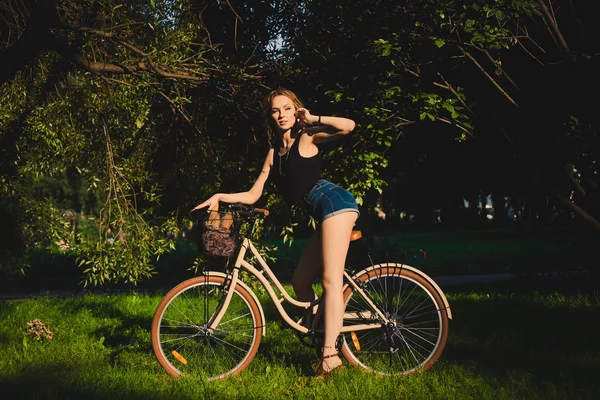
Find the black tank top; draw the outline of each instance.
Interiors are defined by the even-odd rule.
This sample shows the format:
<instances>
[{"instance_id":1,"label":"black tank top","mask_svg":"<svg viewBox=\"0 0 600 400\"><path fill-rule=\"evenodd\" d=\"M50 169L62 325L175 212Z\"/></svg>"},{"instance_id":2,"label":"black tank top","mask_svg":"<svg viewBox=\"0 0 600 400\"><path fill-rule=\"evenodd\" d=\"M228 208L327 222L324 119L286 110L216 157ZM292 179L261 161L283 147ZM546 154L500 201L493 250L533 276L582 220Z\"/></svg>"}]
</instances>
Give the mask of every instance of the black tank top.
<instances>
[{"instance_id":1,"label":"black tank top","mask_svg":"<svg viewBox=\"0 0 600 400\"><path fill-rule=\"evenodd\" d=\"M316 155L306 158L299 153L299 144L302 133L299 133L291 147L285 155L280 156L278 150L275 149L273 167L270 172L270 177L277 187L279 191L283 196L286 203L290 205L297 203L303 199L310 191L314 185L321 177L321 170L322 156L320 150Z\"/></svg>"}]
</instances>

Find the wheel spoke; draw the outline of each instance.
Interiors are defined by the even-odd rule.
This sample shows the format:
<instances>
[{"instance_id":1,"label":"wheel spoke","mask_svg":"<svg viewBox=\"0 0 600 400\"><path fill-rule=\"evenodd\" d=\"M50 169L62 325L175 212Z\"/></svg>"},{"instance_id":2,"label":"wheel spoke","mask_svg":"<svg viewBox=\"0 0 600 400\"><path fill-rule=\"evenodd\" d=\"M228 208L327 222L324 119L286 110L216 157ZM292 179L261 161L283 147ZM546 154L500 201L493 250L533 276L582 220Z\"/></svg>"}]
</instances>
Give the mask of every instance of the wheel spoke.
<instances>
[{"instance_id":1,"label":"wheel spoke","mask_svg":"<svg viewBox=\"0 0 600 400\"><path fill-rule=\"evenodd\" d=\"M260 306L246 290L240 287L230 288L233 292L231 301L214 330L207 329L222 306L225 293L222 289L226 281L220 277L198 277L182 283L167 294L159 306L153 320L152 333L153 350L162 365L171 375L178 376L182 374L195 378L213 380L223 379L244 369L256 354L264 326L259 310Z\"/></svg>"},{"instance_id":2,"label":"wheel spoke","mask_svg":"<svg viewBox=\"0 0 600 400\"><path fill-rule=\"evenodd\" d=\"M342 351L351 363L378 374L387 375L404 375L426 370L439 356L444 348L447 336L448 319L442 301L428 281L417 274L399 265L383 264L359 275L358 283L369 300L378 307L388 319L379 329L363 330L345 334ZM346 315L368 315L374 318L377 314L359 292L349 287L345 292ZM374 321L358 318L344 320L344 326L369 323Z\"/></svg>"}]
</instances>

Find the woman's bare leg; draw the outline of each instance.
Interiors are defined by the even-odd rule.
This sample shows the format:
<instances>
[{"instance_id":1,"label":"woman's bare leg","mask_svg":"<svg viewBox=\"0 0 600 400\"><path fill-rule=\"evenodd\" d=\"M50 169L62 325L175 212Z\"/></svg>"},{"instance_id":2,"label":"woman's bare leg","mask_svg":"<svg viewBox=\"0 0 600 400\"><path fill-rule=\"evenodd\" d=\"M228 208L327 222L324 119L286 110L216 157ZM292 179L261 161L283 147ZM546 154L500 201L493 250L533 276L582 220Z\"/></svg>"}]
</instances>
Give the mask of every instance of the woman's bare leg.
<instances>
[{"instance_id":1,"label":"woman's bare leg","mask_svg":"<svg viewBox=\"0 0 600 400\"><path fill-rule=\"evenodd\" d=\"M320 235L316 232L315 232L304 249L297 266L292 277L292 286L295 292L297 299L301 301L313 301L316 297L313 289L312 284L318 276L320 272L322 264Z\"/></svg>"},{"instance_id":2,"label":"woman's bare leg","mask_svg":"<svg viewBox=\"0 0 600 400\"><path fill-rule=\"evenodd\" d=\"M323 357L336 352L335 345L343 323L343 272L350 241L351 232L359 214L352 212L346 212L327 219L321 223L321 231L323 262L323 268L322 283L324 291L324 317L325 331ZM337 357L323 359L323 370L326 372L340 365L342 361Z\"/></svg>"}]
</instances>

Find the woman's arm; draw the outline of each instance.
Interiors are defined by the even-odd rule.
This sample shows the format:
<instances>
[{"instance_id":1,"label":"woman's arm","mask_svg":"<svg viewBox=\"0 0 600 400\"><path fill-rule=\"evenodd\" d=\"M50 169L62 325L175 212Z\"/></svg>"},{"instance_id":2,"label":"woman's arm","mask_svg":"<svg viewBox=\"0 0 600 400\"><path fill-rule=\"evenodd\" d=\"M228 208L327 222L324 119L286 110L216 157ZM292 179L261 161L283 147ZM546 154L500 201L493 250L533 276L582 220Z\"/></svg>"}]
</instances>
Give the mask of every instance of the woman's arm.
<instances>
[{"instance_id":1,"label":"woman's arm","mask_svg":"<svg viewBox=\"0 0 600 400\"><path fill-rule=\"evenodd\" d=\"M338 138L351 132L355 127L355 122L352 120L347 118L330 116L318 116L312 115L306 108L299 108L297 111L297 116L301 121L302 124L306 126L305 130L313 139L313 143L318 144L327 142L338 139Z\"/></svg>"},{"instance_id":2,"label":"woman's arm","mask_svg":"<svg viewBox=\"0 0 600 400\"><path fill-rule=\"evenodd\" d=\"M192 211L194 211L208 206L208 211L213 210L218 208L218 202L233 203L254 204L259 199L263 192L265 184L268 178L270 169L273 163L273 158L274 150L270 149L264 162L263 167L258 177L249 191L234 193L219 193L215 194L205 201L195 207Z\"/></svg>"}]
</instances>

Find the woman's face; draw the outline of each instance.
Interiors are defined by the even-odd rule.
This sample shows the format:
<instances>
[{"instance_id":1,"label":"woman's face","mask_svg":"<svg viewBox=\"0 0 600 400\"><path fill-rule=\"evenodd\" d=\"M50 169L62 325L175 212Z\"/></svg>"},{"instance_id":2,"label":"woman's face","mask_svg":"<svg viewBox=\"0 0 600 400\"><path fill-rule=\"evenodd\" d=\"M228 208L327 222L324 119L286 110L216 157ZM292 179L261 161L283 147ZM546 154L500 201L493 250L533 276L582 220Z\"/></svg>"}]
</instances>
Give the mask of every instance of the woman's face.
<instances>
[{"instance_id":1,"label":"woman's face","mask_svg":"<svg viewBox=\"0 0 600 400\"><path fill-rule=\"evenodd\" d=\"M279 95L274 97L271 103L271 115L274 120L275 124L280 130L284 132L293 127L296 118L295 114L296 112L296 108L293 103L291 99L283 95Z\"/></svg>"}]
</instances>

